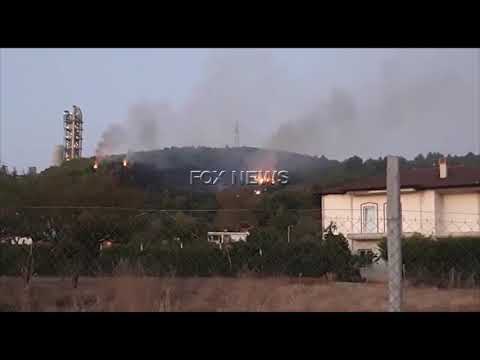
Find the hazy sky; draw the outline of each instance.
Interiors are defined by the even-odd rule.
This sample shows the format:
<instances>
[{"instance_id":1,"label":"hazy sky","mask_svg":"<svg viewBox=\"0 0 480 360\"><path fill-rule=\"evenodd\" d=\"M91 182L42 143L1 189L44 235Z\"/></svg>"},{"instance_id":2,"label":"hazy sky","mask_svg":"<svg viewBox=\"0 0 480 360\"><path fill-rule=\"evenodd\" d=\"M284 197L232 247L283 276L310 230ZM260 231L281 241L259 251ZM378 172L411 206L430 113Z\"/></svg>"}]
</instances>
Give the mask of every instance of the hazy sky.
<instances>
[{"instance_id":1,"label":"hazy sky","mask_svg":"<svg viewBox=\"0 0 480 360\"><path fill-rule=\"evenodd\" d=\"M127 130L128 138L110 146L112 151L160 148L175 145L195 145L218 146L232 145L234 124L240 122L240 139L242 145L269 147L342 159L353 154L376 157L392 153L410 157L420 152L436 151L458 154L479 150L477 143L480 136L478 51L472 49L154 49L0 49L0 101L2 162L19 170L35 165L41 169L51 165L54 146L63 142L62 113L74 104L80 106L84 114L84 156L93 156L104 132L115 123ZM103 137L107 144L110 140L110 131Z\"/></svg>"}]
</instances>

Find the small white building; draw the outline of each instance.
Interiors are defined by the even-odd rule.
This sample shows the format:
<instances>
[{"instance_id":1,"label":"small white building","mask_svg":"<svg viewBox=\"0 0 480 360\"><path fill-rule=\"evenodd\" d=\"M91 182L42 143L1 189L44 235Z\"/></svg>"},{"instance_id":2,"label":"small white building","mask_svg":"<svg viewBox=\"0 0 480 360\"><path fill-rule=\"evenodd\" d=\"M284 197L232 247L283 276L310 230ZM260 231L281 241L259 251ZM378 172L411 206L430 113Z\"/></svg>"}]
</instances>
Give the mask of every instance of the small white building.
<instances>
[{"instance_id":1,"label":"small white building","mask_svg":"<svg viewBox=\"0 0 480 360\"><path fill-rule=\"evenodd\" d=\"M249 232L236 232L223 231L219 232L208 232L207 234L208 242L216 244L221 248L223 245L241 241L246 241L249 234Z\"/></svg>"},{"instance_id":2,"label":"small white building","mask_svg":"<svg viewBox=\"0 0 480 360\"><path fill-rule=\"evenodd\" d=\"M30 237L19 237L17 236L11 239L11 244L14 245L32 245L33 241L34 240Z\"/></svg>"},{"instance_id":3,"label":"small white building","mask_svg":"<svg viewBox=\"0 0 480 360\"><path fill-rule=\"evenodd\" d=\"M452 236L480 236L480 168L469 168L461 166L452 166L447 168L447 163L443 158L436 167L405 170L400 171L401 192L402 228L404 236L408 236L414 233L419 233L436 238ZM320 194L321 198L321 221L324 228L332 223L336 225L338 231L345 235L353 252L358 252L371 250L375 251L379 240L386 237L386 216L387 212L386 181L385 176L367 178L347 185L323 190Z\"/></svg>"}]
</instances>

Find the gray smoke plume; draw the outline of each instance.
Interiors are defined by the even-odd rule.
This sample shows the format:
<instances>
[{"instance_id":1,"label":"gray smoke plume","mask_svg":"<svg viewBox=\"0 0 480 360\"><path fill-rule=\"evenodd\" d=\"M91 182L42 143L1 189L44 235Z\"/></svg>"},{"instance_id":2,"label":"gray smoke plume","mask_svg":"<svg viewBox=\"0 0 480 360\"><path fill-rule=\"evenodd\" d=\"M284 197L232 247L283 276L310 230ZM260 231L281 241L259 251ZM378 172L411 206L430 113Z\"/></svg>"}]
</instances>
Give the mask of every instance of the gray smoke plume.
<instances>
[{"instance_id":1,"label":"gray smoke plume","mask_svg":"<svg viewBox=\"0 0 480 360\"><path fill-rule=\"evenodd\" d=\"M299 117L291 119L279 127L267 144L271 147L298 152L314 154L340 159L355 155L374 157L391 153L412 156L421 152L437 151L445 153L465 153L474 149L475 137L480 136L475 130L475 123L480 121L474 118L474 103L480 100L474 97L473 82L474 57L471 50L404 50L384 60L378 70L378 76L364 81L360 91L347 89L332 90L330 97L325 100L319 100L316 109Z\"/></svg>"},{"instance_id":2,"label":"gray smoke plume","mask_svg":"<svg viewBox=\"0 0 480 360\"><path fill-rule=\"evenodd\" d=\"M270 135L273 128L299 113L300 108L295 100L297 96L291 81L287 78L287 72L275 63L272 52L268 50L235 50L214 50L206 63L204 76L193 90L185 104L175 111L167 104L144 103L135 105L130 108L127 121L107 130L103 135L98 152L104 155L128 151L148 150L172 146L199 146L222 147L233 143L235 122L239 121L240 128L240 145L261 146Z\"/></svg>"},{"instance_id":3,"label":"gray smoke plume","mask_svg":"<svg viewBox=\"0 0 480 360\"><path fill-rule=\"evenodd\" d=\"M360 127L358 123L356 103L352 95L344 89L333 89L327 101L319 100L316 108L308 114L303 115L299 118L288 122L280 126L273 135L268 144L269 148L288 151L311 154L331 154L333 150L338 152L339 145L341 145L344 153L352 152L357 145L353 143L338 142L339 139L351 138L359 136Z\"/></svg>"},{"instance_id":4,"label":"gray smoke plume","mask_svg":"<svg viewBox=\"0 0 480 360\"><path fill-rule=\"evenodd\" d=\"M475 79L473 75L474 65L474 58L471 50L439 50L421 51L409 50L383 62L381 82L379 88L380 96L377 104L374 104L371 112L366 112L370 117L369 129L377 130L373 133L385 136L377 136L376 146L372 146L371 151L379 152L386 151L403 153L414 150L416 153L432 151L465 153L474 150L475 136L479 136L472 127L479 119L474 119L474 103L480 101L480 99L475 99L473 89Z\"/></svg>"},{"instance_id":5,"label":"gray smoke plume","mask_svg":"<svg viewBox=\"0 0 480 360\"><path fill-rule=\"evenodd\" d=\"M102 134L102 138L97 146L96 154L97 158L102 158L105 156L119 152L124 152L128 143L128 133L123 125L119 124L113 124Z\"/></svg>"},{"instance_id":6,"label":"gray smoke plume","mask_svg":"<svg viewBox=\"0 0 480 360\"><path fill-rule=\"evenodd\" d=\"M124 153L131 151L143 151L156 149L161 146L161 129L168 127L170 123L174 122L174 115L169 105L162 103L158 104L148 103L134 104L129 110L126 122L113 124L103 133L101 141L97 144L97 157L101 158L111 154Z\"/></svg>"},{"instance_id":7,"label":"gray smoke plume","mask_svg":"<svg viewBox=\"0 0 480 360\"><path fill-rule=\"evenodd\" d=\"M271 134L272 129L297 113L296 99L293 82L289 79L286 71L275 62L272 52L268 50L251 50L236 49L232 50L218 50L212 53L207 62L205 69L205 75L196 86L181 112L182 121L188 125L189 131L185 133L182 142L187 145L225 146L233 144L235 123L238 121L240 125L240 144L256 146L264 143L266 138Z\"/></svg>"},{"instance_id":8,"label":"gray smoke plume","mask_svg":"<svg viewBox=\"0 0 480 360\"><path fill-rule=\"evenodd\" d=\"M220 147L233 144L235 123L240 123L240 145L264 147L341 159L349 156L376 157L392 153L411 157L421 152L465 153L472 150L476 134L474 130L474 103L480 100L474 97L473 50L424 49L385 51L356 51L357 61L354 71L338 65L338 77L346 70L355 75L355 80L335 86L325 81L312 69L309 81L299 81L278 62L274 55L275 50L255 50L235 49L213 51L207 61L204 74L184 104L175 109L168 104L143 103L131 107L126 122L107 130L98 148L105 153L132 150L147 150L172 146L201 146ZM254 163L272 163L274 159L256 159ZM339 50L337 59L346 61L347 56ZM322 50L317 50L317 56L322 56Z\"/></svg>"}]
</instances>

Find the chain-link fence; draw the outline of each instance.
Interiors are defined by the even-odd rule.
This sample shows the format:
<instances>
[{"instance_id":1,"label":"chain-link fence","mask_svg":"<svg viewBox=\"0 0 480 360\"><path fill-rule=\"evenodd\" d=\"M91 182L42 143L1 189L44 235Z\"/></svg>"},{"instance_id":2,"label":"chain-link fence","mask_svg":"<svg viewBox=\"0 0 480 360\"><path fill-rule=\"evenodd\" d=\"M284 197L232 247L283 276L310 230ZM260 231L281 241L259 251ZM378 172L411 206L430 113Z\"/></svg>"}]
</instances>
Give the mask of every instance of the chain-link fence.
<instances>
[{"instance_id":1,"label":"chain-link fence","mask_svg":"<svg viewBox=\"0 0 480 360\"><path fill-rule=\"evenodd\" d=\"M460 212L441 212L410 210L406 209L402 211L402 232L407 236L416 233L428 236L444 237L453 236L464 236L469 235L476 236L480 236L480 216L478 213ZM387 221L386 204L384 204L383 209L378 209L378 205L366 203L359 209L327 209L323 210L323 215L324 223L334 222L337 226L338 231L347 234L387 234Z\"/></svg>"},{"instance_id":2,"label":"chain-link fence","mask_svg":"<svg viewBox=\"0 0 480 360\"><path fill-rule=\"evenodd\" d=\"M0 307L15 310L117 310L164 311L215 310L385 311L387 302L386 275L387 251L385 217L373 207L358 210L326 209L279 209L275 211L244 209L192 210L173 210L78 207L41 207L0 210ZM435 213L402 210L403 243L402 241L405 310L437 309L441 310L480 309L480 298L477 291L480 280L480 215L467 213Z\"/></svg>"}]
</instances>

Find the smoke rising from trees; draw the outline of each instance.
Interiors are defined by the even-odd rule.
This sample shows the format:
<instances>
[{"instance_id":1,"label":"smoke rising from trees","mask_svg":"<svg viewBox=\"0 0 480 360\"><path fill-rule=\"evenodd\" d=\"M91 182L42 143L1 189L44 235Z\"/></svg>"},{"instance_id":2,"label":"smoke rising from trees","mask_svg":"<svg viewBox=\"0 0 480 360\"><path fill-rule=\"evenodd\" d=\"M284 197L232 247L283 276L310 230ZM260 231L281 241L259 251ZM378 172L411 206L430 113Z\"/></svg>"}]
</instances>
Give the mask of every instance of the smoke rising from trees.
<instances>
[{"instance_id":1,"label":"smoke rising from trees","mask_svg":"<svg viewBox=\"0 0 480 360\"><path fill-rule=\"evenodd\" d=\"M473 50L425 49L401 50L385 53L375 70L357 81L355 88L345 85L331 86L312 70L312 78L308 83L296 80L275 58L273 50L235 50L214 50L206 64L204 74L184 104L176 108L166 102L135 104L130 109L126 121L112 126L106 130L99 145L99 151L106 154L131 150L147 150L172 146L201 146L220 147L233 144L235 121L240 123L240 145L264 147L341 159L351 156L376 157L392 153L408 157L431 151L459 154L474 151L475 137L480 135L474 133L474 102L480 100L474 97L474 63ZM366 72L361 63L356 72Z\"/></svg>"},{"instance_id":2,"label":"smoke rising from trees","mask_svg":"<svg viewBox=\"0 0 480 360\"><path fill-rule=\"evenodd\" d=\"M161 142L162 128L159 126L174 122L173 114L168 105L164 104L141 103L133 105L129 110L127 120L124 122L115 123L109 126L103 134L101 139L97 146L96 154L99 158L112 154L125 153L129 151L140 151L153 150L161 146Z\"/></svg>"}]
</instances>

